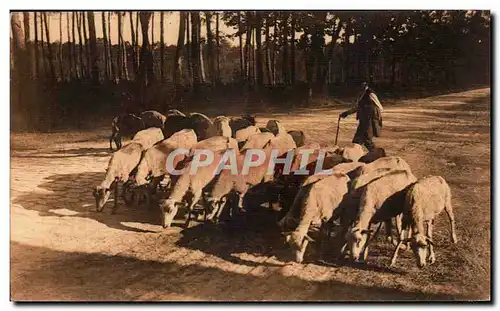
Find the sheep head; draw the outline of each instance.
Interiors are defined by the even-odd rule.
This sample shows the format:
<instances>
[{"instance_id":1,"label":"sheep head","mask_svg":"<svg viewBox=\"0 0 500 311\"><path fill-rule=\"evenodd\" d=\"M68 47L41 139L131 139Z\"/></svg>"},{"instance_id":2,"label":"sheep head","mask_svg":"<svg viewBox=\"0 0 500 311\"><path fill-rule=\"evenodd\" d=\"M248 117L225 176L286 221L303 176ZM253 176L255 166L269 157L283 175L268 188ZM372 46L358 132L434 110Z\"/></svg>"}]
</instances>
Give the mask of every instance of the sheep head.
<instances>
[{"instance_id":1,"label":"sheep head","mask_svg":"<svg viewBox=\"0 0 500 311\"><path fill-rule=\"evenodd\" d=\"M96 186L94 190L93 191L93 195L95 199L96 203L96 210L100 212L102 211L105 204L109 198L111 192L109 188L105 188L101 186Z\"/></svg>"},{"instance_id":2,"label":"sheep head","mask_svg":"<svg viewBox=\"0 0 500 311\"><path fill-rule=\"evenodd\" d=\"M426 266L426 261L428 253L429 244L433 244L432 240L428 237L421 233L417 233L411 237L410 242L411 247L419 268L422 268Z\"/></svg>"},{"instance_id":3,"label":"sheep head","mask_svg":"<svg viewBox=\"0 0 500 311\"><path fill-rule=\"evenodd\" d=\"M295 261L298 263L302 263L303 261L304 256L308 243L313 241L313 239L306 234L304 237L301 237L299 233L294 232L290 234L286 234L286 241L290 246L294 252L295 254Z\"/></svg>"},{"instance_id":4,"label":"sheep head","mask_svg":"<svg viewBox=\"0 0 500 311\"><path fill-rule=\"evenodd\" d=\"M175 201L168 199L167 199L160 202L159 205L161 213L163 227L166 228L170 227L175 216L177 214L178 208Z\"/></svg>"},{"instance_id":5,"label":"sheep head","mask_svg":"<svg viewBox=\"0 0 500 311\"><path fill-rule=\"evenodd\" d=\"M347 247L350 252L351 259L355 261L359 260L361 253L364 249L369 235L372 232L369 230L362 230L358 227L354 227L347 233L346 237L347 243Z\"/></svg>"}]
</instances>

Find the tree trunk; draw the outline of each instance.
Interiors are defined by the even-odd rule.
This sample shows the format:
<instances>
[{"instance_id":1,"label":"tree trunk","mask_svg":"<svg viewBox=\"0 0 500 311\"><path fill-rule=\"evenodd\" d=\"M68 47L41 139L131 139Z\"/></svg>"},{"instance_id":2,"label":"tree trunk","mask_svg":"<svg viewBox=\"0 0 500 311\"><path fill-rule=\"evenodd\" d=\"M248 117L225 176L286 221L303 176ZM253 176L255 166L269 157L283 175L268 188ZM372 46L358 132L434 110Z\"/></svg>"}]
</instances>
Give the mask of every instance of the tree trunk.
<instances>
[{"instance_id":1,"label":"tree trunk","mask_svg":"<svg viewBox=\"0 0 500 311\"><path fill-rule=\"evenodd\" d=\"M270 16L268 13L265 19L265 49L264 53L265 61L265 65L266 81L268 85L271 85L272 83L271 64L269 44L270 46Z\"/></svg>"},{"instance_id":2,"label":"tree trunk","mask_svg":"<svg viewBox=\"0 0 500 311\"><path fill-rule=\"evenodd\" d=\"M132 59L133 67L135 78L136 80L138 77L138 68L136 51L137 47L137 44L135 32L139 30L138 29L134 29L133 18L133 12L129 11L129 18L131 33L131 41L133 53L132 54Z\"/></svg>"},{"instance_id":3,"label":"tree trunk","mask_svg":"<svg viewBox=\"0 0 500 311\"><path fill-rule=\"evenodd\" d=\"M152 51L154 51L154 43L155 45L154 36L154 24L155 16L155 12L152 12L151 19L151 43Z\"/></svg>"},{"instance_id":4,"label":"tree trunk","mask_svg":"<svg viewBox=\"0 0 500 311\"><path fill-rule=\"evenodd\" d=\"M143 86L148 86L154 82L153 61L152 56L151 49L148 36L149 30L149 25L151 17L151 12L140 12L140 19L142 34L143 43L141 49L141 64L140 62L141 70L141 81Z\"/></svg>"},{"instance_id":5,"label":"tree trunk","mask_svg":"<svg viewBox=\"0 0 500 311\"><path fill-rule=\"evenodd\" d=\"M192 87L193 83L193 68L192 51L192 46L190 32L190 24L191 14L190 12L186 12L186 39L187 53L187 57L188 77L189 83Z\"/></svg>"},{"instance_id":6,"label":"tree trunk","mask_svg":"<svg viewBox=\"0 0 500 311\"><path fill-rule=\"evenodd\" d=\"M122 76L123 79L128 80L129 80L128 67L127 57L127 53L125 41L123 37L123 16L124 12L119 12L118 18L119 20L119 38L121 55L120 60L120 64Z\"/></svg>"},{"instance_id":7,"label":"tree trunk","mask_svg":"<svg viewBox=\"0 0 500 311\"><path fill-rule=\"evenodd\" d=\"M115 66L113 60L113 47L111 37L111 12L108 12L108 37L109 43L108 47L109 57L109 61L111 77L114 83L115 82L117 81L117 76Z\"/></svg>"},{"instance_id":8,"label":"tree trunk","mask_svg":"<svg viewBox=\"0 0 500 311\"><path fill-rule=\"evenodd\" d=\"M181 66L182 58L184 47L185 38L186 16L187 13L181 11L179 14L180 17L179 22L179 27L177 44L176 49L174 66L173 75L173 82L176 87L181 84L178 78L184 76L182 75Z\"/></svg>"},{"instance_id":9,"label":"tree trunk","mask_svg":"<svg viewBox=\"0 0 500 311\"><path fill-rule=\"evenodd\" d=\"M213 53L213 40L214 42L213 34L211 28L212 13L210 11L206 11L208 12L205 12L206 20L207 42L207 57L209 65L208 75L210 78L212 85L216 84L215 83L215 78L216 74L215 69L215 61Z\"/></svg>"},{"instance_id":10,"label":"tree trunk","mask_svg":"<svg viewBox=\"0 0 500 311\"><path fill-rule=\"evenodd\" d=\"M255 26L256 36L255 34L256 48L257 48L255 62L256 60L256 75L257 85L260 87L264 86L263 85L263 80L262 59L262 45L261 38L262 20L262 16L261 18L262 13L259 11L256 12Z\"/></svg>"},{"instance_id":11,"label":"tree trunk","mask_svg":"<svg viewBox=\"0 0 500 311\"><path fill-rule=\"evenodd\" d=\"M283 14L282 12L283 34L283 40L282 42L283 46L282 67L283 84L290 84L288 72L289 67L288 50L288 21L289 13L285 12Z\"/></svg>"},{"instance_id":12,"label":"tree trunk","mask_svg":"<svg viewBox=\"0 0 500 311\"><path fill-rule=\"evenodd\" d=\"M34 12L34 59L35 75L35 79L38 79L40 71L39 60L39 52L38 33L38 29L37 12Z\"/></svg>"},{"instance_id":13,"label":"tree trunk","mask_svg":"<svg viewBox=\"0 0 500 311\"><path fill-rule=\"evenodd\" d=\"M87 63L86 69L87 73L87 76L90 77L91 75L92 68L91 59L91 55L87 30L87 24L88 16L87 18L85 17L89 15L82 11L81 22L82 20L83 29L83 33L85 45L85 55L86 55L85 59Z\"/></svg>"},{"instance_id":14,"label":"tree trunk","mask_svg":"<svg viewBox=\"0 0 500 311\"><path fill-rule=\"evenodd\" d=\"M87 74L86 76L85 68L86 69L84 60L83 51L83 41L81 27L82 29L82 24L81 17L78 16L78 13L77 15L77 26L79 42L79 57L81 74L82 78L86 78Z\"/></svg>"},{"instance_id":15,"label":"tree trunk","mask_svg":"<svg viewBox=\"0 0 500 311\"><path fill-rule=\"evenodd\" d=\"M196 89L201 83L200 52L200 44L198 36L199 30L199 12L195 11L191 11L191 23L192 27L191 34L191 54L193 73L193 82Z\"/></svg>"},{"instance_id":16,"label":"tree trunk","mask_svg":"<svg viewBox=\"0 0 500 311\"><path fill-rule=\"evenodd\" d=\"M62 12L60 12L59 17L59 53L58 57L59 65L59 71L61 80L65 80L64 68L63 59L63 51L62 36L63 32L62 27Z\"/></svg>"},{"instance_id":17,"label":"tree trunk","mask_svg":"<svg viewBox=\"0 0 500 311\"><path fill-rule=\"evenodd\" d=\"M40 37L41 57L43 71L43 75L45 79L47 76L47 65L45 52L44 35L45 34L44 27L44 20L43 15L44 17L44 12L40 12Z\"/></svg>"},{"instance_id":18,"label":"tree trunk","mask_svg":"<svg viewBox=\"0 0 500 311\"><path fill-rule=\"evenodd\" d=\"M67 31L67 35L68 39L67 46L68 46L67 51L69 62L69 71L68 76L69 74L69 80L73 79L74 78L73 65L73 60L72 49L71 47L72 45L70 33L70 13L68 12L66 12L66 16L67 28L66 26Z\"/></svg>"},{"instance_id":19,"label":"tree trunk","mask_svg":"<svg viewBox=\"0 0 500 311\"><path fill-rule=\"evenodd\" d=\"M220 47L219 28L219 12L216 12L216 65L217 63L216 70L216 84L219 84L220 82Z\"/></svg>"},{"instance_id":20,"label":"tree trunk","mask_svg":"<svg viewBox=\"0 0 500 311\"><path fill-rule=\"evenodd\" d=\"M48 58L50 73L50 78L53 79L55 78L55 72L53 55L52 48L50 42L50 35L49 30L47 17L47 13L43 12L44 25L45 29L47 42L48 48L47 47L48 54Z\"/></svg>"},{"instance_id":21,"label":"tree trunk","mask_svg":"<svg viewBox=\"0 0 500 311\"><path fill-rule=\"evenodd\" d=\"M164 56L165 58L164 49L164 13L162 10L160 13L160 78L163 83L165 79L164 70Z\"/></svg>"},{"instance_id":22,"label":"tree trunk","mask_svg":"<svg viewBox=\"0 0 500 311\"><path fill-rule=\"evenodd\" d=\"M118 28L118 32L117 53L117 74L118 80L122 80L124 76L123 69L123 55L122 48L123 46L121 41L122 39L122 28L123 30L122 23L122 18L121 13L119 10L117 13L116 11L118 22L117 26Z\"/></svg>"},{"instance_id":23,"label":"tree trunk","mask_svg":"<svg viewBox=\"0 0 500 311\"><path fill-rule=\"evenodd\" d=\"M28 126L32 125L31 117L33 114L29 90L26 89L29 87L28 80L29 72L27 70L29 58L26 52L26 39L22 30L21 13L13 12L12 11L11 16L12 44L13 42L11 64L10 99L11 119L11 124L16 124L16 126ZM19 120L17 125L14 121L12 117L15 116L15 120Z\"/></svg>"},{"instance_id":24,"label":"tree trunk","mask_svg":"<svg viewBox=\"0 0 500 311\"><path fill-rule=\"evenodd\" d=\"M109 51L107 32L106 21L105 12L102 12L102 30L103 34L104 54L104 67L105 77L107 81L109 81L110 75L108 49Z\"/></svg>"},{"instance_id":25,"label":"tree trunk","mask_svg":"<svg viewBox=\"0 0 500 311\"><path fill-rule=\"evenodd\" d=\"M292 85L294 85L296 81L295 64L295 36L296 18L294 13L291 13L291 30L290 51L290 81Z\"/></svg>"},{"instance_id":26,"label":"tree trunk","mask_svg":"<svg viewBox=\"0 0 500 311\"><path fill-rule=\"evenodd\" d=\"M251 52L251 48L252 28L252 24L251 19L252 21L251 12L247 10L246 15L246 25L247 29L246 34L245 55L245 65L244 63L245 69L244 67L245 75L247 81L250 81L250 69L251 61L250 63Z\"/></svg>"},{"instance_id":27,"label":"tree trunk","mask_svg":"<svg viewBox=\"0 0 500 311\"><path fill-rule=\"evenodd\" d=\"M245 62L245 56L243 46L242 31L243 33L241 18L241 14L242 13L238 12L238 28L239 40L240 60L240 71L241 77L244 77L246 71L244 66Z\"/></svg>"},{"instance_id":28,"label":"tree trunk","mask_svg":"<svg viewBox=\"0 0 500 311\"><path fill-rule=\"evenodd\" d=\"M72 54L74 62L73 61L75 75L77 79L81 78L79 63L78 53L76 45L76 36L75 32L76 22L76 12L72 12L72 46Z\"/></svg>"},{"instance_id":29,"label":"tree trunk","mask_svg":"<svg viewBox=\"0 0 500 311\"><path fill-rule=\"evenodd\" d=\"M94 12L90 11L87 14L89 30L89 36L91 67L91 76L94 83L98 84L100 80L99 73L99 56L97 52L97 38L96 33L94 16Z\"/></svg>"},{"instance_id":30,"label":"tree trunk","mask_svg":"<svg viewBox=\"0 0 500 311\"><path fill-rule=\"evenodd\" d=\"M32 76L33 74L33 63L31 62L32 58L32 46L30 42L30 23L29 12L23 12L24 35L24 43L26 51L26 55L25 59L26 65L26 72L28 76Z\"/></svg>"},{"instance_id":31,"label":"tree trunk","mask_svg":"<svg viewBox=\"0 0 500 311\"><path fill-rule=\"evenodd\" d=\"M139 39L139 12L136 12L136 24L135 22L136 28L136 35L135 40L136 44L136 48L135 53L136 53L137 69L138 67L137 77L141 76L140 75L139 69L140 67L140 58Z\"/></svg>"},{"instance_id":32,"label":"tree trunk","mask_svg":"<svg viewBox=\"0 0 500 311\"><path fill-rule=\"evenodd\" d=\"M276 50L278 34L277 19L278 19L277 14L279 13L275 12L273 13L274 17L273 40L272 44L271 53L271 72L272 84L275 85L276 83Z\"/></svg>"}]
</instances>

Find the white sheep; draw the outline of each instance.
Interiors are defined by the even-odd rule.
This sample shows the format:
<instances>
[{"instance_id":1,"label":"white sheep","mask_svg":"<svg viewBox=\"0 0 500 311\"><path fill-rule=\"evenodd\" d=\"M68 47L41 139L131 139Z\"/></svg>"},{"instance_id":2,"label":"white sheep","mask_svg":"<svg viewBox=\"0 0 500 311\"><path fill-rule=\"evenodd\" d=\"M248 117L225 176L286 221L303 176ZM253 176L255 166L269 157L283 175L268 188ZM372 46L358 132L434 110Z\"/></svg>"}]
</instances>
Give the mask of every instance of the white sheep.
<instances>
[{"instance_id":1,"label":"white sheep","mask_svg":"<svg viewBox=\"0 0 500 311\"><path fill-rule=\"evenodd\" d=\"M294 202L300 211L300 217L298 226L292 233L286 236L286 240L291 246L295 253L296 261L301 263L308 243L311 239L307 236L310 226L320 227L323 231L328 222L335 218L334 214L348 191L348 183L349 179L347 175L343 174L334 174L310 184L301 188Z\"/></svg>"},{"instance_id":2,"label":"white sheep","mask_svg":"<svg viewBox=\"0 0 500 311\"><path fill-rule=\"evenodd\" d=\"M195 165L193 161L189 162L184 169L184 173L179 178L173 187L172 191L169 198L160 202L160 207L162 218L164 228L169 228L178 210L178 206L183 200L187 193L190 192L192 196L188 205L188 211L189 211L185 226L189 226L192 212L196 203L202 198L203 190L213 179L216 175L217 168L226 150L213 151L213 160L208 166L201 166L196 170L196 174L191 174L192 166Z\"/></svg>"},{"instance_id":3,"label":"white sheep","mask_svg":"<svg viewBox=\"0 0 500 311\"><path fill-rule=\"evenodd\" d=\"M359 159L367 153L361 145L355 143L351 143L342 148L337 149L336 152L341 155L346 159L350 160L354 162L358 161Z\"/></svg>"},{"instance_id":4,"label":"white sheep","mask_svg":"<svg viewBox=\"0 0 500 311\"><path fill-rule=\"evenodd\" d=\"M368 249L368 238L371 233L370 224L389 221L403 212L404 200L404 189L408 186L416 181L415 176L410 172L406 170L396 170L378 179L374 180L359 190L361 193L359 201L359 210L352 226L346 236L347 242L346 246L350 253L352 259L356 261L360 258L361 252L363 252L363 260L366 260Z\"/></svg>"},{"instance_id":5,"label":"white sheep","mask_svg":"<svg viewBox=\"0 0 500 311\"><path fill-rule=\"evenodd\" d=\"M170 138L166 139L150 148L144 153L140 162L137 167L137 171L135 175L135 185L140 187L148 184L149 177L151 177L151 181L147 188L147 194L148 206L152 195L156 190L157 187L164 178L168 178L167 161L168 156L175 150L180 148L189 150L194 145L198 142L194 131L189 129L190 130L183 130L174 134ZM180 154L174 158L173 167L175 168L179 162L183 160L185 156Z\"/></svg>"},{"instance_id":6,"label":"white sheep","mask_svg":"<svg viewBox=\"0 0 500 311\"><path fill-rule=\"evenodd\" d=\"M405 170L411 173L411 168L405 160L400 157L394 156L389 157L384 157L377 160L368 164L361 166L358 169L354 170L350 176L353 180L351 184L351 189L354 190L362 187L367 184L374 179L382 177L387 174L393 171L398 170Z\"/></svg>"},{"instance_id":7,"label":"white sheep","mask_svg":"<svg viewBox=\"0 0 500 311\"><path fill-rule=\"evenodd\" d=\"M163 134L162 129L158 128L147 128L136 133L133 138L131 142L139 143L142 147L143 150L146 150L158 142L163 140L164 138Z\"/></svg>"},{"instance_id":8,"label":"white sheep","mask_svg":"<svg viewBox=\"0 0 500 311\"><path fill-rule=\"evenodd\" d=\"M425 266L427 261L427 255L429 255L429 261L432 265L435 261L434 244L432 240L434 220L444 209L449 219L451 230L451 239L453 243L457 243L457 238L455 230L455 222L453 210L451 202L451 192L450 188L442 176L428 176L420 179L409 188L406 194L403 214L402 227L399 242L394 252L391 262L391 266L395 265L399 249L400 249L404 242L409 242L414 254L418 266L421 268ZM412 235L409 239L403 238L406 232ZM427 230L423 229L426 222Z\"/></svg>"},{"instance_id":9,"label":"white sheep","mask_svg":"<svg viewBox=\"0 0 500 311\"><path fill-rule=\"evenodd\" d=\"M189 155L190 157L194 156L196 150L209 150L214 152L219 151L223 151L229 149L233 149L237 154L239 153L238 144L234 138L222 136L214 136L201 141L196 144L192 146Z\"/></svg>"},{"instance_id":10,"label":"white sheep","mask_svg":"<svg viewBox=\"0 0 500 311\"><path fill-rule=\"evenodd\" d=\"M287 228L292 222L297 223L297 218L299 214L297 207L300 206L299 202L295 202L302 197L301 191L307 186L316 182L323 179L327 178L332 175L336 175L343 174L347 175L351 172L364 164L359 162L350 162L348 163L341 163L336 165L332 167L323 167L326 169L332 169L331 174L315 174L310 176L306 176L298 188L295 193L294 200L287 212L285 216L278 222L278 226L279 226L283 229ZM295 176L294 174L289 176Z\"/></svg>"},{"instance_id":11,"label":"white sheep","mask_svg":"<svg viewBox=\"0 0 500 311\"><path fill-rule=\"evenodd\" d=\"M264 133L260 133L249 136L244 145L240 148L240 152L242 152L248 149L262 149L267 142L268 142L275 137L273 133L267 132L262 132Z\"/></svg>"},{"instance_id":12,"label":"white sheep","mask_svg":"<svg viewBox=\"0 0 500 311\"><path fill-rule=\"evenodd\" d=\"M239 130L235 133L235 137L238 142L241 142L246 140L252 135L260 133L260 131L258 127L252 125Z\"/></svg>"},{"instance_id":13,"label":"white sheep","mask_svg":"<svg viewBox=\"0 0 500 311\"><path fill-rule=\"evenodd\" d=\"M104 180L94 189L93 194L96 201L96 209L100 212L109 198L111 192L110 187L114 182L115 188L114 206L112 212L115 213L118 206L118 183L127 181L130 174L138 164L140 162L141 156L143 150L141 144L133 142L131 142L112 154L108 164L108 166Z\"/></svg>"}]
</instances>

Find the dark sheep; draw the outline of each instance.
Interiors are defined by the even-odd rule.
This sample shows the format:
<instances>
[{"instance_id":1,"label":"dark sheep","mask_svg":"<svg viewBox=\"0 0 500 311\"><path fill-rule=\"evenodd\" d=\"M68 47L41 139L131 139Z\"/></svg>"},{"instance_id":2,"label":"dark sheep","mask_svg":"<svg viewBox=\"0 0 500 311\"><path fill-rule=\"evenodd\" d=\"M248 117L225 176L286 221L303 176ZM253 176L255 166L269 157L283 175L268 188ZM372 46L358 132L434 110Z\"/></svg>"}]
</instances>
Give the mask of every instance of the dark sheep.
<instances>
[{"instance_id":1,"label":"dark sheep","mask_svg":"<svg viewBox=\"0 0 500 311\"><path fill-rule=\"evenodd\" d=\"M180 111L176 109L171 109L167 111L167 117L176 115L181 116L186 116L185 114Z\"/></svg>"},{"instance_id":2,"label":"dark sheep","mask_svg":"<svg viewBox=\"0 0 500 311\"><path fill-rule=\"evenodd\" d=\"M203 114L199 113L191 113L189 116L190 123L192 127L191 127L195 132L199 141L201 141L209 137L209 130L212 126L212 122L208 117Z\"/></svg>"},{"instance_id":3,"label":"dark sheep","mask_svg":"<svg viewBox=\"0 0 500 311\"><path fill-rule=\"evenodd\" d=\"M176 115L172 115L167 118L167 120L164 125L163 129L163 133L165 137L165 138L169 138L171 136L175 133L180 131L184 129L194 129L192 125L191 121L188 117L184 116Z\"/></svg>"},{"instance_id":4,"label":"dark sheep","mask_svg":"<svg viewBox=\"0 0 500 311\"><path fill-rule=\"evenodd\" d=\"M122 136L131 136L131 140L135 134L139 131L145 128L144 124L141 118L133 114L130 113L117 116L112 120L112 133L109 140L110 146L110 150L113 150L112 144L113 140L118 150L123 146L121 140Z\"/></svg>"},{"instance_id":5,"label":"dark sheep","mask_svg":"<svg viewBox=\"0 0 500 311\"><path fill-rule=\"evenodd\" d=\"M295 130L291 130L293 131L288 131L288 134L291 135L297 146L297 147L301 147L305 145L305 135L303 131Z\"/></svg>"},{"instance_id":6,"label":"dark sheep","mask_svg":"<svg viewBox=\"0 0 500 311\"><path fill-rule=\"evenodd\" d=\"M167 117L160 113L160 112L152 110L148 110L141 113L141 118L144 124L144 128L148 128L152 127L163 128L165 122L167 118Z\"/></svg>"},{"instance_id":7,"label":"dark sheep","mask_svg":"<svg viewBox=\"0 0 500 311\"><path fill-rule=\"evenodd\" d=\"M243 117L231 119L229 122L229 124L232 130L232 136L234 139L237 131L245 128L251 126L255 126L256 122L255 123L255 118L249 115L244 115Z\"/></svg>"},{"instance_id":8,"label":"dark sheep","mask_svg":"<svg viewBox=\"0 0 500 311\"><path fill-rule=\"evenodd\" d=\"M374 149L365 155L358 159L360 160L357 161L362 162L367 164L373 162L378 159L385 157L387 157L385 150L382 148L374 148Z\"/></svg>"}]
</instances>

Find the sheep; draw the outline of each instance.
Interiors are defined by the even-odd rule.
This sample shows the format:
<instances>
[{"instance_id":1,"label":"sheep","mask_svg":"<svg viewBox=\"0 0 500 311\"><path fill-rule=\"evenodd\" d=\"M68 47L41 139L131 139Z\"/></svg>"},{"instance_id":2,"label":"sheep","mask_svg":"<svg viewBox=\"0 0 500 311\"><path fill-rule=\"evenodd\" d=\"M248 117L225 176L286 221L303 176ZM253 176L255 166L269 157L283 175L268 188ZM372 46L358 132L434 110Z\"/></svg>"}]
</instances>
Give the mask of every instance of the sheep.
<instances>
[{"instance_id":1,"label":"sheep","mask_svg":"<svg viewBox=\"0 0 500 311\"><path fill-rule=\"evenodd\" d=\"M255 117L254 117L251 115L242 115L241 118L250 122L250 124L255 126L256 124L256 122Z\"/></svg>"},{"instance_id":2,"label":"sheep","mask_svg":"<svg viewBox=\"0 0 500 311\"><path fill-rule=\"evenodd\" d=\"M382 158L387 157L385 150L382 148L377 148L379 147L375 148L371 151L361 157L358 161L360 162L367 163L367 164L375 161L378 159Z\"/></svg>"},{"instance_id":3,"label":"sheep","mask_svg":"<svg viewBox=\"0 0 500 311\"><path fill-rule=\"evenodd\" d=\"M271 148L274 149L278 150L278 151L277 155L280 156L284 154L293 149L297 148L296 144L291 135L290 135L285 132L286 133L281 133L272 138L270 142Z\"/></svg>"},{"instance_id":4,"label":"sheep","mask_svg":"<svg viewBox=\"0 0 500 311\"><path fill-rule=\"evenodd\" d=\"M209 130L208 136L210 137L215 136L220 136L231 137L232 135L231 128L229 124L230 119L228 117L224 116L219 116L214 119L214 120L212 125Z\"/></svg>"},{"instance_id":5,"label":"sheep","mask_svg":"<svg viewBox=\"0 0 500 311\"><path fill-rule=\"evenodd\" d=\"M346 146L342 148L339 148L336 152L341 155L345 158L353 161L354 162L358 161L361 157L367 153L360 144L351 143Z\"/></svg>"},{"instance_id":6,"label":"sheep","mask_svg":"<svg viewBox=\"0 0 500 311\"><path fill-rule=\"evenodd\" d=\"M249 167L247 174L243 174L242 170L247 154L252 149L246 149L236 156L238 172L235 176L231 170L225 170L221 172L218 179L215 183L207 200L211 208L211 214L206 218L212 220L215 216L218 220L228 194L235 191L239 197L238 206L241 210L243 207L243 199L249 189L261 183L272 181L273 175L267 173L271 158L272 150L278 150L277 157L296 147L294 142L288 134L282 134L277 136L264 135L270 138L262 148L265 158L262 164Z\"/></svg>"},{"instance_id":7,"label":"sheep","mask_svg":"<svg viewBox=\"0 0 500 311\"><path fill-rule=\"evenodd\" d=\"M295 130L290 131L286 132L291 135L297 146L297 147L301 147L305 145L305 135L303 131Z\"/></svg>"},{"instance_id":8,"label":"sheep","mask_svg":"<svg viewBox=\"0 0 500 311\"><path fill-rule=\"evenodd\" d=\"M295 252L295 258L296 262L301 263L307 246L310 239L307 234L311 225L320 227L322 231L327 223L338 216L334 215L336 210L339 206L348 191L347 184L349 180L348 176L344 174L334 174L301 188L293 205L299 205L297 209L300 209L300 219L297 228L290 234L285 236L287 241Z\"/></svg>"},{"instance_id":9,"label":"sheep","mask_svg":"<svg viewBox=\"0 0 500 311\"><path fill-rule=\"evenodd\" d=\"M276 120L269 120L266 125L266 129L267 128L275 135L286 133L285 127L284 127L280 121Z\"/></svg>"},{"instance_id":10,"label":"sheep","mask_svg":"<svg viewBox=\"0 0 500 311\"><path fill-rule=\"evenodd\" d=\"M229 121L229 124L231 128L232 132L232 137L235 138L236 136L236 132L247 127L256 125L255 118L251 116L247 115L248 116L243 116L239 118L234 118Z\"/></svg>"},{"instance_id":11,"label":"sheep","mask_svg":"<svg viewBox=\"0 0 500 311\"><path fill-rule=\"evenodd\" d=\"M429 251L429 261L431 265L435 260L434 245L432 239L434 220L444 209L449 219L451 230L451 239L453 243L457 243L457 238L455 230L455 222L453 210L451 202L451 192L450 188L442 176L428 176L419 180L410 186L406 194L402 222L402 230L400 233L400 238L391 260L391 266L395 265L399 249L405 241L404 236L406 231L411 232L412 236L409 241L419 268L425 267L427 260L427 248ZM424 223L428 223L426 233L424 230Z\"/></svg>"},{"instance_id":12,"label":"sheep","mask_svg":"<svg viewBox=\"0 0 500 311\"><path fill-rule=\"evenodd\" d=\"M351 188L354 189L360 188L368 183L372 180L381 177L386 174L392 171L397 170L407 170L408 172L412 172L408 164L405 160L400 157L393 156L391 157L386 157L378 159L357 169L353 171L349 178L353 179L351 184Z\"/></svg>"},{"instance_id":13,"label":"sheep","mask_svg":"<svg viewBox=\"0 0 500 311\"><path fill-rule=\"evenodd\" d=\"M121 137L125 135L130 135L132 139L132 137L139 131L145 128L143 122L141 118L133 114L126 114L118 116L113 118L111 128L112 126L112 133L109 140L110 148L111 152L113 149L112 144L113 140L118 150L122 147Z\"/></svg>"},{"instance_id":14,"label":"sheep","mask_svg":"<svg viewBox=\"0 0 500 311\"><path fill-rule=\"evenodd\" d=\"M236 132L235 137L237 141L241 142L246 140L252 135L260 133L260 131L258 127L252 125L239 130Z\"/></svg>"},{"instance_id":15,"label":"sheep","mask_svg":"<svg viewBox=\"0 0 500 311\"><path fill-rule=\"evenodd\" d=\"M163 131L159 128L147 128L147 129L139 131L139 132L135 134L132 140L133 142L138 143L141 145L143 150L146 150L158 142L164 139Z\"/></svg>"},{"instance_id":16,"label":"sheep","mask_svg":"<svg viewBox=\"0 0 500 311\"><path fill-rule=\"evenodd\" d=\"M108 166L105 177L101 184L95 187L93 194L96 201L96 210L101 212L110 195L110 188L113 183L115 184L115 191L114 206L111 212L114 214L118 206L118 183L127 181L130 174L138 164L140 161L143 150L142 145L133 141L113 153L108 163Z\"/></svg>"},{"instance_id":17,"label":"sheep","mask_svg":"<svg viewBox=\"0 0 500 311\"><path fill-rule=\"evenodd\" d=\"M170 116L176 115L181 116L186 116L185 114L180 111L176 109L171 109L167 111L167 119Z\"/></svg>"},{"instance_id":18,"label":"sheep","mask_svg":"<svg viewBox=\"0 0 500 311\"><path fill-rule=\"evenodd\" d=\"M214 136L203 140L192 146L189 155L190 157L194 156L196 150L209 150L213 152L219 151L223 151L229 149L233 149L238 155L239 153L238 145L236 140L230 137L220 136Z\"/></svg>"},{"instance_id":19,"label":"sheep","mask_svg":"<svg viewBox=\"0 0 500 311\"><path fill-rule=\"evenodd\" d=\"M140 116L143 121L144 125L144 128L148 128L152 127L163 128L165 122L167 118L167 117L160 113L160 112L152 110L150 110L142 112Z\"/></svg>"},{"instance_id":20,"label":"sheep","mask_svg":"<svg viewBox=\"0 0 500 311\"><path fill-rule=\"evenodd\" d=\"M265 132L263 133L259 133L249 136L242 147L240 148L240 152L243 152L244 150L251 149L262 149L266 143L276 136L269 132Z\"/></svg>"},{"instance_id":21,"label":"sheep","mask_svg":"<svg viewBox=\"0 0 500 311\"><path fill-rule=\"evenodd\" d=\"M193 129L194 129L199 141L201 141L207 138L208 138L208 134L209 130L212 125L212 121L206 116L204 114L198 113L191 113L188 118L189 118L192 127L189 127Z\"/></svg>"},{"instance_id":22,"label":"sheep","mask_svg":"<svg viewBox=\"0 0 500 311\"><path fill-rule=\"evenodd\" d=\"M215 172L222 157L226 150L214 152L214 160L207 166L198 167L196 174L192 175L190 172L194 164L192 160L186 165L184 173L178 179L173 188L169 198L161 201L159 205L161 211L163 228L169 228L178 210L178 204L180 204L187 193L190 192L192 195L190 202L188 202L188 209L189 211L185 226L189 226L192 212L196 203L202 198L203 190L212 180L215 176Z\"/></svg>"},{"instance_id":23,"label":"sheep","mask_svg":"<svg viewBox=\"0 0 500 311\"><path fill-rule=\"evenodd\" d=\"M188 117L180 115L169 115L164 125L163 130L164 136L165 138L169 138L171 136L175 133L185 129L195 129L192 125L191 121Z\"/></svg>"},{"instance_id":24,"label":"sheep","mask_svg":"<svg viewBox=\"0 0 500 311\"><path fill-rule=\"evenodd\" d=\"M323 169L332 169L331 175L314 174L314 167L311 166L309 172L312 172L308 175L294 175L293 172L289 175L292 178L287 179L284 187L279 194L281 202L280 202L284 209L290 206L286 214L277 224L284 230L292 224L297 222L298 212L295 208L296 206L295 201L302 188L332 175L344 174L348 175L352 171L365 164L358 162L341 163L345 159L341 158L334 162L330 162L323 166Z\"/></svg>"},{"instance_id":25,"label":"sheep","mask_svg":"<svg viewBox=\"0 0 500 311\"><path fill-rule=\"evenodd\" d=\"M166 163L167 165L167 159L170 153L176 149L180 148L189 149L198 142L197 141L196 135L193 130L183 130L176 133L169 138L162 141L150 148L146 150L138 166L135 178L135 184L138 186L146 185L148 176L152 176L154 179L163 177L167 172ZM174 168L177 162L181 161L183 157L180 155L175 157Z\"/></svg>"},{"instance_id":26,"label":"sheep","mask_svg":"<svg viewBox=\"0 0 500 311\"><path fill-rule=\"evenodd\" d=\"M267 133L265 132L272 133L271 130L267 129L269 128L263 127L259 127L260 132L263 133Z\"/></svg>"},{"instance_id":27,"label":"sheep","mask_svg":"<svg viewBox=\"0 0 500 311\"><path fill-rule=\"evenodd\" d=\"M404 189L416 181L415 176L410 172L406 170L396 170L380 178L373 180L361 189L361 193L359 201L359 210L352 226L346 236L347 241L346 246L350 252L351 258L355 261L359 260L361 252L363 252L363 260L366 260L368 249L368 237L371 233L370 227L372 223L378 223L384 221L389 221L403 212L404 200Z\"/></svg>"}]
</instances>

